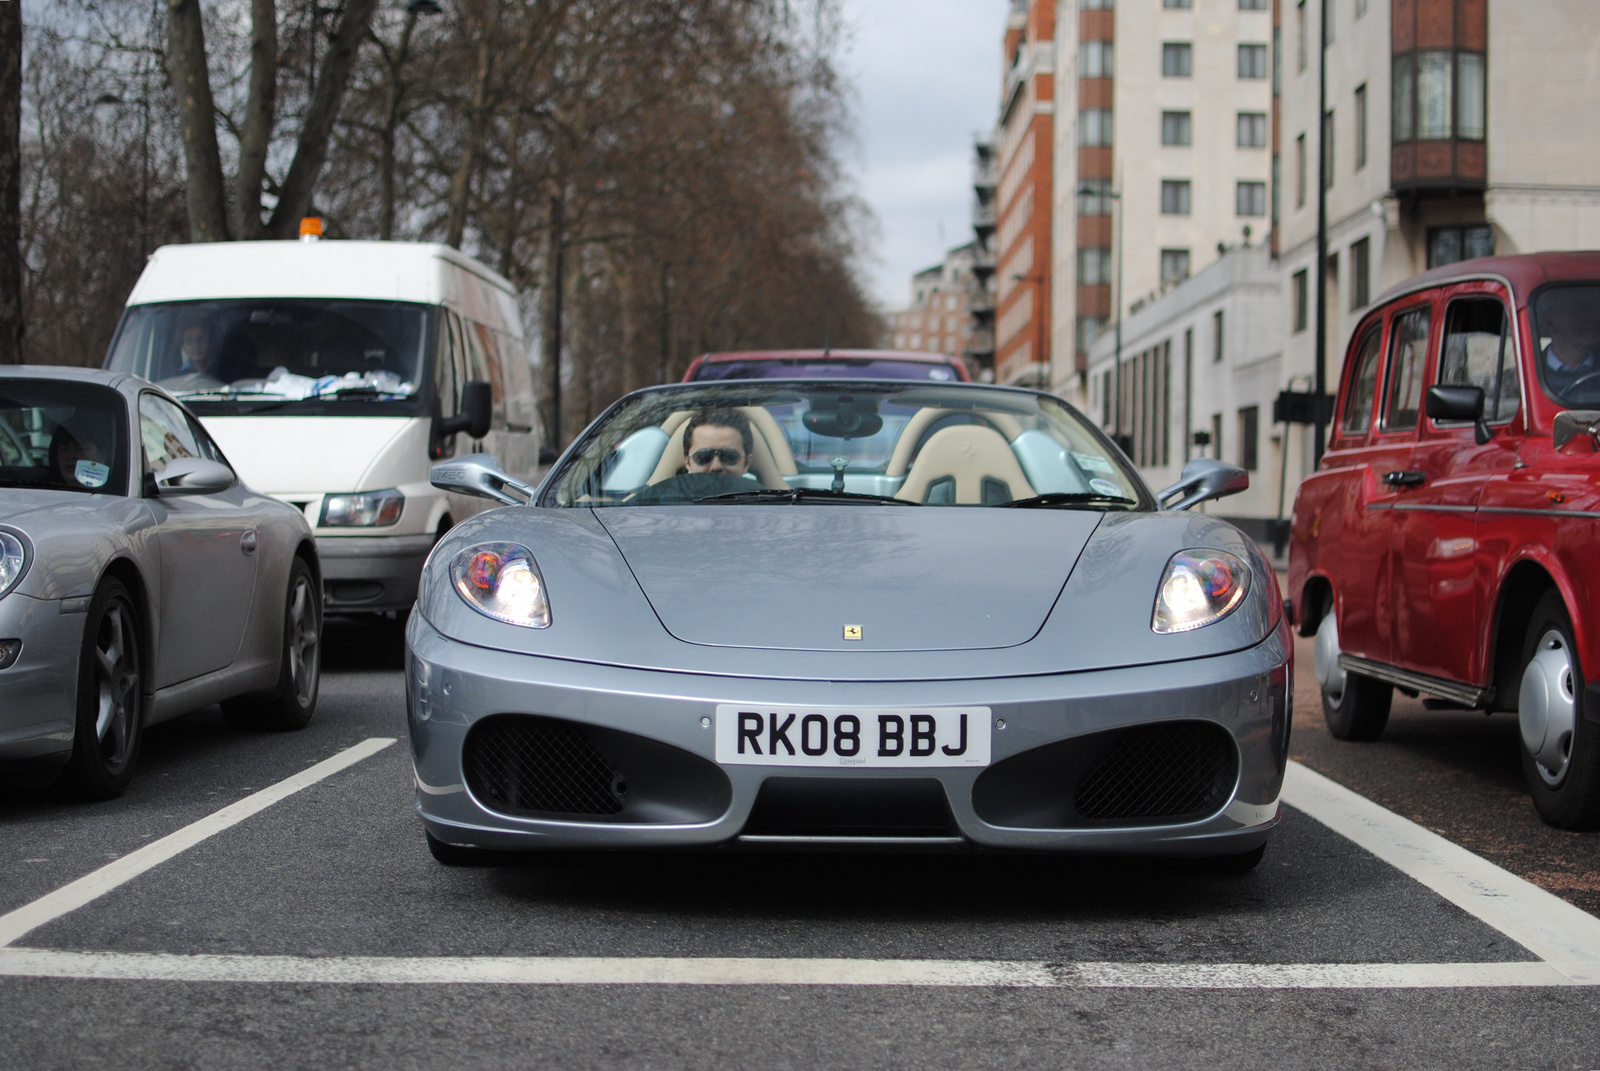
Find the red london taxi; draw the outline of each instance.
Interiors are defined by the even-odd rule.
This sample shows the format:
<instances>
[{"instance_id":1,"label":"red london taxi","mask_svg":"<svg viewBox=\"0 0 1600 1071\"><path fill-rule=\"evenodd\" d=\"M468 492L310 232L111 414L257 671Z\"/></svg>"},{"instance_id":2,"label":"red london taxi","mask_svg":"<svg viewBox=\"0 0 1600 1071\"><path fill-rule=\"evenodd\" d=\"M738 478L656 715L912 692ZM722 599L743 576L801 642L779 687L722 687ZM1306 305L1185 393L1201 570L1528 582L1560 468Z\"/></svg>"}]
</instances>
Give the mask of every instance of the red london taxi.
<instances>
[{"instance_id":1,"label":"red london taxi","mask_svg":"<svg viewBox=\"0 0 1600 1071\"><path fill-rule=\"evenodd\" d=\"M1315 637L1315 666L1326 722L1337 739L1370 741L1383 732L1395 688L1430 697L1430 706L1518 713L1525 779L1541 817L1554 826L1576 830L1600 826L1600 453L1600 253L1552 253L1477 259L1426 272L1384 293L1351 337L1341 376L1327 452L1298 494L1293 512L1288 589L1300 634Z\"/></svg>"}]
</instances>

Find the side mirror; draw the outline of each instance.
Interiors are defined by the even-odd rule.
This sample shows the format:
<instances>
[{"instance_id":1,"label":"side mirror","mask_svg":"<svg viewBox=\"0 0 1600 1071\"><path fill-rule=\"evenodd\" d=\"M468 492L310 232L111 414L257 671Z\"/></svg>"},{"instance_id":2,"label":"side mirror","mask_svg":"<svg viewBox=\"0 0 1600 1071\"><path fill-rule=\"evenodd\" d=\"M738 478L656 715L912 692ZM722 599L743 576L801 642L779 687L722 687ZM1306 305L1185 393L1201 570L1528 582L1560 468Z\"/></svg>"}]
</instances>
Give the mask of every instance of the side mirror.
<instances>
[{"instance_id":1,"label":"side mirror","mask_svg":"<svg viewBox=\"0 0 1600 1071\"><path fill-rule=\"evenodd\" d=\"M1483 418L1485 398L1483 390L1477 386L1459 385L1434 385L1427 390L1425 401L1425 410L1429 418L1436 421L1473 421L1475 426L1475 439L1479 446L1486 444L1493 435Z\"/></svg>"},{"instance_id":2,"label":"side mirror","mask_svg":"<svg viewBox=\"0 0 1600 1071\"><path fill-rule=\"evenodd\" d=\"M492 428L493 410L492 388L488 381L467 381L462 388L460 413L438 421L436 434L439 439L465 431L472 440L482 440Z\"/></svg>"},{"instance_id":3,"label":"side mirror","mask_svg":"<svg viewBox=\"0 0 1600 1071\"><path fill-rule=\"evenodd\" d=\"M520 481L503 472L499 460L490 454L474 454L434 464L430 471L430 481L433 486L451 492L489 499L507 505L524 505L533 499L536 488ZM512 495L511 490L525 496L520 499Z\"/></svg>"},{"instance_id":4,"label":"side mirror","mask_svg":"<svg viewBox=\"0 0 1600 1071\"><path fill-rule=\"evenodd\" d=\"M1595 452L1600 452L1600 411L1574 410L1565 410L1556 415L1553 426L1553 445L1558 451L1579 435L1587 435L1591 443L1591 449Z\"/></svg>"},{"instance_id":5,"label":"side mirror","mask_svg":"<svg viewBox=\"0 0 1600 1071\"><path fill-rule=\"evenodd\" d=\"M226 465L213 460L198 458L180 458L172 461L161 471L154 476L156 494L162 496L218 493L232 487L236 480L234 472Z\"/></svg>"},{"instance_id":6,"label":"side mirror","mask_svg":"<svg viewBox=\"0 0 1600 1071\"><path fill-rule=\"evenodd\" d=\"M1240 492L1249 488L1249 475L1246 470L1212 459L1199 458L1189 461L1183 469L1178 482L1158 492L1156 497L1164 509L1185 510L1204 501ZM1168 500L1174 497L1178 500L1169 504Z\"/></svg>"}]
</instances>

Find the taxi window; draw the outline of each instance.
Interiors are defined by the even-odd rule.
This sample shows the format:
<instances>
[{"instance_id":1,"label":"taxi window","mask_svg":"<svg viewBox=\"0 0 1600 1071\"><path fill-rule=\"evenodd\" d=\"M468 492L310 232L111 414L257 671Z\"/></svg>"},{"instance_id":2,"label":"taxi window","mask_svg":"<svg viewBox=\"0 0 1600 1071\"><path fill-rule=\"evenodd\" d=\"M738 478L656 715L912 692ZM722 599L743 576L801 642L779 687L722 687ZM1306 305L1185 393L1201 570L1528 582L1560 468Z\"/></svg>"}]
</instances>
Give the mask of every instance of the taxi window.
<instances>
[{"instance_id":1,"label":"taxi window","mask_svg":"<svg viewBox=\"0 0 1600 1071\"><path fill-rule=\"evenodd\" d=\"M1438 378L1440 385L1476 386L1485 393L1484 419L1489 423L1506 422L1516 415L1520 401L1520 385L1514 349L1506 331L1507 319L1502 302L1493 298L1468 298L1452 302L1448 308Z\"/></svg>"},{"instance_id":2,"label":"taxi window","mask_svg":"<svg viewBox=\"0 0 1600 1071\"><path fill-rule=\"evenodd\" d=\"M1424 368L1432 309L1423 307L1396 317L1392 329L1387 381L1387 400L1383 430L1390 431L1410 429L1416 426L1421 405Z\"/></svg>"},{"instance_id":3,"label":"taxi window","mask_svg":"<svg viewBox=\"0 0 1600 1071\"><path fill-rule=\"evenodd\" d=\"M1345 434L1360 435L1369 430L1377 384L1380 352L1381 326L1375 325L1364 336L1358 349L1340 428Z\"/></svg>"}]
</instances>

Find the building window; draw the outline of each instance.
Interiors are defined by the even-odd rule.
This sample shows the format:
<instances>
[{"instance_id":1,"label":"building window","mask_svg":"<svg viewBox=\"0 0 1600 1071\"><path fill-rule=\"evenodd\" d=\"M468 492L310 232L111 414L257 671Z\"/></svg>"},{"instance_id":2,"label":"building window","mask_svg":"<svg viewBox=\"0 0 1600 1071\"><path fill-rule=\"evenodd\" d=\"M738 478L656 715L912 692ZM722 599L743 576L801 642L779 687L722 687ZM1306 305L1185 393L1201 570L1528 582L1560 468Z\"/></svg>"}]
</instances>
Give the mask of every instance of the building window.
<instances>
[{"instance_id":1,"label":"building window","mask_svg":"<svg viewBox=\"0 0 1600 1071\"><path fill-rule=\"evenodd\" d=\"M1109 10L1114 8L1114 0L1081 0L1080 7L1081 10Z\"/></svg>"},{"instance_id":2,"label":"building window","mask_svg":"<svg viewBox=\"0 0 1600 1071\"><path fill-rule=\"evenodd\" d=\"M1081 179L1078 185L1078 200L1077 211L1079 216L1110 216L1112 212L1113 193L1111 179Z\"/></svg>"},{"instance_id":3,"label":"building window","mask_svg":"<svg viewBox=\"0 0 1600 1071\"><path fill-rule=\"evenodd\" d=\"M1484 55L1477 53L1457 52L1457 137L1467 140L1482 140L1485 135L1485 82Z\"/></svg>"},{"instance_id":4,"label":"building window","mask_svg":"<svg viewBox=\"0 0 1600 1071\"><path fill-rule=\"evenodd\" d=\"M1438 50L1396 56L1393 61L1392 106L1392 139L1397 143L1418 140L1442 140L1454 137L1466 140L1481 140L1485 133L1485 57L1482 53Z\"/></svg>"},{"instance_id":5,"label":"building window","mask_svg":"<svg viewBox=\"0 0 1600 1071\"><path fill-rule=\"evenodd\" d=\"M1306 270L1302 270L1292 275L1292 329L1294 333L1304 332L1308 326L1308 274Z\"/></svg>"},{"instance_id":6,"label":"building window","mask_svg":"<svg viewBox=\"0 0 1600 1071\"><path fill-rule=\"evenodd\" d=\"M1211 422L1212 426L1211 443L1214 459L1221 460L1223 450L1223 417L1221 413L1214 413Z\"/></svg>"},{"instance_id":7,"label":"building window","mask_svg":"<svg viewBox=\"0 0 1600 1071\"><path fill-rule=\"evenodd\" d=\"M1187 42L1165 42L1162 46L1162 72L1164 77L1181 77L1186 78L1192 76L1192 45Z\"/></svg>"},{"instance_id":8,"label":"building window","mask_svg":"<svg viewBox=\"0 0 1600 1071\"><path fill-rule=\"evenodd\" d=\"M1297 59L1297 72L1305 72L1308 64L1308 41L1306 0L1298 0L1296 15Z\"/></svg>"},{"instance_id":9,"label":"building window","mask_svg":"<svg viewBox=\"0 0 1600 1071\"><path fill-rule=\"evenodd\" d=\"M1355 16L1358 19L1365 15L1368 9L1369 0L1356 0L1355 7Z\"/></svg>"},{"instance_id":10,"label":"building window","mask_svg":"<svg viewBox=\"0 0 1600 1071\"><path fill-rule=\"evenodd\" d=\"M1495 243L1492 228L1486 224L1473 226L1436 228L1429 229L1427 265L1431 268L1495 254Z\"/></svg>"},{"instance_id":11,"label":"building window","mask_svg":"<svg viewBox=\"0 0 1600 1071\"><path fill-rule=\"evenodd\" d=\"M1192 6L1192 0L1163 0L1163 7L1166 9L1190 9Z\"/></svg>"},{"instance_id":12,"label":"building window","mask_svg":"<svg viewBox=\"0 0 1600 1071\"><path fill-rule=\"evenodd\" d=\"M1258 466L1259 406L1246 406L1237 411L1239 440L1238 447L1238 465L1248 471L1255 471Z\"/></svg>"},{"instance_id":13,"label":"building window","mask_svg":"<svg viewBox=\"0 0 1600 1071\"><path fill-rule=\"evenodd\" d=\"M1307 155L1306 134L1297 135L1295 146L1296 190L1296 207L1302 208L1306 205L1307 183Z\"/></svg>"},{"instance_id":14,"label":"building window","mask_svg":"<svg viewBox=\"0 0 1600 1071\"><path fill-rule=\"evenodd\" d=\"M1409 54L1393 58L1391 97L1392 115L1391 119L1392 139L1397 143L1412 141L1415 135L1415 56Z\"/></svg>"},{"instance_id":15,"label":"building window","mask_svg":"<svg viewBox=\"0 0 1600 1071\"><path fill-rule=\"evenodd\" d=\"M1241 181L1236 184L1236 215L1246 217L1258 217L1265 216L1267 212L1267 198L1266 183L1258 181Z\"/></svg>"},{"instance_id":16,"label":"building window","mask_svg":"<svg viewBox=\"0 0 1600 1071\"><path fill-rule=\"evenodd\" d=\"M1102 317L1079 317L1076 322L1075 328L1077 352L1087 352L1091 345L1104 333L1107 320Z\"/></svg>"},{"instance_id":17,"label":"building window","mask_svg":"<svg viewBox=\"0 0 1600 1071\"><path fill-rule=\"evenodd\" d=\"M1255 10L1262 11L1269 10L1269 5L1268 0L1238 0L1238 9L1242 11L1247 10Z\"/></svg>"},{"instance_id":18,"label":"building window","mask_svg":"<svg viewBox=\"0 0 1600 1071\"><path fill-rule=\"evenodd\" d=\"M1323 190L1332 189L1335 171L1334 161L1335 157L1335 118L1334 113L1331 109L1323 117L1321 150L1323 167L1322 172L1322 186Z\"/></svg>"},{"instance_id":19,"label":"building window","mask_svg":"<svg viewBox=\"0 0 1600 1071\"><path fill-rule=\"evenodd\" d=\"M1079 146L1109 146L1113 144L1113 113L1111 109L1087 109L1079 112Z\"/></svg>"},{"instance_id":20,"label":"building window","mask_svg":"<svg viewBox=\"0 0 1600 1071\"><path fill-rule=\"evenodd\" d=\"M1370 239L1363 238L1351 244L1350 251L1351 293L1351 311L1357 311L1366 307L1370 302Z\"/></svg>"},{"instance_id":21,"label":"building window","mask_svg":"<svg viewBox=\"0 0 1600 1071\"><path fill-rule=\"evenodd\" d=\"M1081 41L1079 48L1079 78L1108 78L1114 76L1114 45L1112 41L1101 40Z\"/></svg>"},{"instance_id":22,"label":"building window","mask_svg":"<svg viewBox=\"0 0 1600 1071\"><path fill-rule=\"evenodd\" d=\"M1161 139L1164 146L1189 146L1192 141L1192 128L1191 113L1186 111L1167 111L1162 113Z\"/></svg>"},{"instance_id":23,"label":"building window","mask_svg":"<svg viewBox=\"0 0 1600 1071\"><path fill-rule=\"evenodd\" d=\"M1450 70L1450 53L1441 51L1418 53L1417 62L1418 139L1431 140L1450 138L1451 133L1450 113L1451 97Z\"/></svg>"},{"instance_id":24,"label":"building window","mask_svg":"<svg viewBox=\"0 0 1600 1071\"><path fill-rule=\"evenodd\" d=\"M1323 38L1322 42L1324 46L1333 44L1335 40L1335 28L1336 24L1335 9L1335 0L1322 0L1321 6Z\"/></svg>"},{"instance_id":25,"label":"building window","mask_svg":"<svg viewBox=\"0 0 1600 1071\"><path fill-rule=\"evenodd\" d=\"M1250 43L1237 45L1237 74L1240 79L1264 79L1268 77L1268 64L1267 45Z\"/></svg>"},{"instance_id":26,"label":"building window","mask_svg":"<svg viewBox=\"0 0 1600 1071\"><path fill-rule=\"evenodd\" d=\"M1161 212L1165 215L1189 215L1191 208L1191 183L1187 180L1163 180L1161 186Z\"/></svg>"},{"instance_id":27,"label":"building window","mask_svg":"<svg viewBox=\"0 0 1600 1071\"><path fill-rule=\"evenodd\" d=\"M1102 247L1086 247L1077 249L1077 281L1079 285L1090 286L1109 285L1111 280L1111 249Z\"/></svg>"},{"instance_id":28,"label":"building window","mask_svg":"<svg viewBox=\"0 0 1600 1071\"><path fill-rule=\"evenodd\" d=\"M1241 112L1237 114L1236 135L1236 145L1241 148L1266 148L1268 144L1267 114L1256 112Z\"/></svg>"},{"instance_id":29,"label":"building window","mask_svg":"<svg viewBox=\"0 0 1600 1071\"><path fill-rule=\"evenodd\" d=\"M1213 314L1213 363L1219 363L1223 362L1225 349L1224 344L1224 311L1220 309Z\"/></svg>"},{"instance_id":30,"label":"building window","mask_svg":"<svg viewBox=\"0 0 1600 1071\"><path fill-rule=\"evenodd\" d=\"M1364 168L1367 162L1367 86L1363 84L1354 90L1355 131L1355 167L1358 171Z\"/></svg>"},{"instance_id":31,"label":"building window","mask_svg":"<svg viewBox=\"0 0 1600 1071\"><path fill-rule=\"evenodd\" d=\"M1162 249L1160 253L1160 281L1163 286L1173 285L1187 278L1190 270L1190 254L1188 249Z\"/></svg>"}]
</instances>

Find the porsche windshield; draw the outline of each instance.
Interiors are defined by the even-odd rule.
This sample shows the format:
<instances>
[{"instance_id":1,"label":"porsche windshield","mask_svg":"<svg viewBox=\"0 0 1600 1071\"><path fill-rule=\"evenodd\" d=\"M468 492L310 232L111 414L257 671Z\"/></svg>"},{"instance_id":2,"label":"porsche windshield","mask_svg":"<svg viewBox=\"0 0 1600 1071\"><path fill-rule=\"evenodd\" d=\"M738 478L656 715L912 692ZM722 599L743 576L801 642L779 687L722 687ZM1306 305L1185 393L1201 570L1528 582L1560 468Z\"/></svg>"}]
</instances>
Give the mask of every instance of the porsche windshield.
<instances>
[{"instance_id":1,"label":"porsche windshield","mask_svg":"<svg viewBox=\"0 0 1600 1071\"><path fill-rule=\"evenodd\" d=\"M572 507L749 503L1056 507L1102 509L1151 508L1148 493L1107 442L1075 411L1055 398L1026 391L992 387L915 383L767 380L660 388L625 397L590 430L552 482L541 504Z\"/></svg>"},{"instance_id":2,"label":"porsche windshield","mask_svg":"<svg viewBox=\"0 0 1600 1071\"><path fill-rule=\"evenodd\" d=\"M118 393L106 387L88 383L16 378L0 380L0 486L66 490L88 493L126 494L127 478L126 406Z\"/></svg>"},{"instance_id":3,"label":"porsche windshield","mask_svg":"<svg viewBox=\"0 0 1600 1071\"><path fill-rule=\"evenodd\" d=\"M136 305L126 311L106 366L159 382L201 412L279 412L298 415L330 401L392 408L419 399L425 375L430 312L426 306L399 302L315 299L253 299Z\"/></svg>"}]
</instances>

